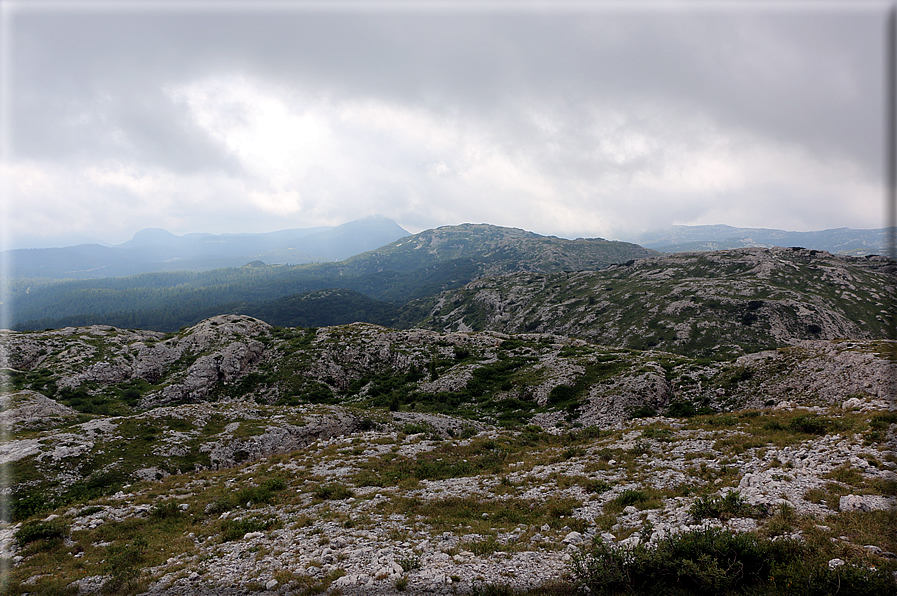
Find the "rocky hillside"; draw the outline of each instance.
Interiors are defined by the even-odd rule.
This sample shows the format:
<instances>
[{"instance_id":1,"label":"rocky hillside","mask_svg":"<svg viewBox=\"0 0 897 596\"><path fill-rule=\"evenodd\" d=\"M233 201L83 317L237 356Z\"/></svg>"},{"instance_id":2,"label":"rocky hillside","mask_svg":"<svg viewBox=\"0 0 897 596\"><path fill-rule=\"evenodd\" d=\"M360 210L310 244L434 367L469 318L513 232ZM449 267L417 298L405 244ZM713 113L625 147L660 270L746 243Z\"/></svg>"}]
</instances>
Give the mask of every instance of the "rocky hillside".
<instances>
[{"instance_id":1,"label":"rocky hillside","mask_svg":"<svg viewBox=\"0 0 897 596\"><path fill-rule=\"evenodd\" d=\"M544 275L524 273L479 279L460 289L439 295L424 326L441 331L491 330L507 333L533 332L562 334L606 345L620 345L638 349L658 349L697 356L724 357L783 346L796 340L849 338L864 339L892 337L896 280L894 263L884 257L843 257L820 251L795 248L754 248L704 253L681 253L637 260L598 271L567 272Z\"/></svg>"},{"instance_id":2,"label":"rocky hillside","mask_svg":"<svg viewBox=\"0 0 897 596\"><path fill-rule=\"evenodd\" d=\"M675 400L695 406L730 409L762 405L757 399L777 403L795 396L801 404L832 405L858 393L880 399L897 393L891 368L893 342L878 340L806 340L778 350L749 354L729 362L694 358L658 351L645 352L601 346L561 335L448 332L390 329L364 323L324 328L275 328L249 316L221 315L173 335L100 326L7 334L1 366L7 369L13 389L35 391L87 414L124 415L156 407L228 399L249 399L264 405L295 405L303 403L336 403L459 414L488 423L519 423L564 414L572 421L598 408L602 416L590 421L603 426L620 423L632 409L648 407L659 411Z\"/></svg>"},{"instance_id":3,"label":"rocky hillside","mask_svg":"<svg viewBox=\"0 0 897 596\"><path fill-rule=\"evenodd\" d=\"M440 263L464 259L476 263L477 277L518 271L545 272L568 270L593 270L634 259L643 258L658 253L635 244L598 238L571 240L537 234L519 229L483 224L462 224L428 230L394 242L374 251L348 259L346 264L351 269L362 266L367 273L373 266L380 270L407 271L436 265Z\"/></svg>"},{"instance_id":4,"label":"rocky hillside","mask_svg":"<svg viewBox=\"0 0 897 596\"><path fill-rule=\"evenodd\" d=\"M339 420L309 424L294 408L308 404L339 404L369 411L381 408L395 413L453 415L456 421L439 428L444 435L487 425L517 426L533 424L550 429L574 425L618 429L633 417L666 413L690 415L748 408L839 405L852 401L884 410L887 397L897 394L893 342L807 340L782 349L747 355L729 363L695 359L664 352L642 352L597 346L563 336L392 330L367 324L311 329L280 329L246 316L219 316L172 335L96 326L7 335L4 367L14 390L3 416L15 430L34 432L63 423L84 422L82 430L47 442L36 438L10 443L2 448L16 463L14 508L25 509L36 488L46 502L48 489L62 500L81 479L113 473L125 478L150 474L141 467L151 458L153 473L215 468L295 449L316 438L341 435L373 423L370 415L344 413ZM173 409L189 404L233 402L255 403L248 418L273 422L242 424L242 415L216 408L210 419L192 412L188 424ZM75 468L59 468L53 458L45 460L44 446L65 457L77 456ZM123 420L129 432L98 442L94 435L116 429ZM108 416L126 416L111 424Z\"/></svg>"}]
</instances>

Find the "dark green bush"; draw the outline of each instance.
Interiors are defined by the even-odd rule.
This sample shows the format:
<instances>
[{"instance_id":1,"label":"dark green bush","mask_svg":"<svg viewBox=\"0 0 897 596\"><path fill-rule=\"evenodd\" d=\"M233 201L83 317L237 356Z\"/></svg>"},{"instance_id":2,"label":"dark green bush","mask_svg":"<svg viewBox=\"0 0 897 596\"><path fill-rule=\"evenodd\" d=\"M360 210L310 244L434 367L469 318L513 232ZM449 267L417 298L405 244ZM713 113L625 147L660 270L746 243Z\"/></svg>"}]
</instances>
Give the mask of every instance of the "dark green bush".
<instances>
[{"instance_id":1,"label":"dark green bush","mask_svg":"<svg viewBox=\"0 0 897 596\"><path fill-rule=\"evenodd\" d=\"M649 500L649 496L643 491L635 489L626 489L619 495L613 499L613 502L624 508L628 506L635 505Z\"/></svg>"},{"instance_id":2,"label":"dark green bush","mask_svg":"<svg viewBox=\"0 0 897 596\"><path fill-rule=\"evenodd\" d=\"M567 385L558 385L551 390L548 397L548 404L556 404L568 402L576 397L577 393L574 387Z\"/></svg>"},{"instance_id":3,"label":"dark green bush","mask_svg":"<svg viewBox=\"0 0 897 596\"><path fill-rule=\"evenodd\" d=\"M791 596L831 595L872 596L897 593L897 587L887 569L848 565L829 569L826 558L801 541L791 540L770 540L748 533L739 534L712 528L678 534L659 541L653 546L640 545L629 548L620 548L598 540L585 553L575 556L571 564L574 579L593 595L706 595L779 594Z\"/></svg>"},{"instance_id":4,"label":"dark green bush","mask_svg":"<svg viewBox=\"0 0 897 596\"><path fill-rule=\"evenodd\" d=\"M698 498L693 503L689 511L695 521L699 521L707 518L726 519L739 516L748 516L753 513L753 509L741 496L737 491L730 491L723 495L718 495Z\"/></svg>"},{"instance_id":5,"label":"dark green bush","mask_svg":"<svg viewBox=\"0 0 897 596\"><path fill-rule=\"evenodd\" d=\"M318 499L327 500L343 500L354 496L354 492L350 489L340 484L320 485L314 492L314 497Z\"/></svg>"},{"instance_id":6,"label":"dark green bush","mask_svg":"<svg viewBox=\"0 0 897 596\"><path fill-rule=\"evenodd\" d=\"M672 417L682 417L689 418L694 416L698 413L693 403L682 401L676 401L669 404L666 411L666 415Z\"/></svg>"},{"instance_id":7,"label":"dark green bush","mask_svg":"<svg viewBox=\"0 0 897 596\"><path fill-rule=\"evenodd\" d=\"M636 408L632 409L629 413L630 418L643 418L654 417L657 413L655 409L647 405L643 405Z\"/></svg>"},{"instance_id":8,"label":"dark green bush","mask_svg":"<svg viewBox=\"0 0 897 596\"><path fill-rule=\"evenodd\" d=\"M222 498L208 505L205 510L209 515L219 515L234 508L234 505L231 499L226 498Z\"/></svg>"},{"instance_id":9,"label":"dark green bush","mask_svg":"<svg viewBox=\"0 0 897 596\"><path fill-rule=\"evenodd\" d=\"M838 426L834 420L816 415L808 415L804 416L798 416L790 420L788 424L788 429L792 431L808 434L823 435L827 434L830 430L835 430Z\"/></svg>"},{"instance_id":10,"label":"dark green bush","mask_svg":"<svg viewBox=\"0 0 897 596\"><path fill-rule=\"evenodd\" d=\"M10 507L11 521L16 521L23 520L52 509L52 501L48 499L42 494L22 491L11 494Z\"/></svg>"},{"instance_id":11,"label":"dark green bush","mask_svg":"<svg viewBox=\"0 0 897 596\"><path fill-rule=\"evenodd\" d=\"M587 479L581 483L582 488L588 493L601 493L605 492L611 488L610 484L604 480L600 479Z\"/></svg>"},{"instance_id":12,"label":"dark green bush","mask_svg":"<svg viewBox=\"0 0 897 596\"><path fill-rule=\"evenodd\" d=\"M181 515L181 511L179 508L178 503L173 500L169 500L155 505L149 513L149 518L158 520L174 518Z\"/></svg>"},{"instance_id":13,"label":"dark green bush","mask_svg":"<svg viewBox=\"0 0 897 596\"><path fill-rule=\"evenodd\" d=\"M402 427L402 432L408 435L411 435L423 433L431 433L435 430L430 424L424 423L407 423Z\"/></svg>"},{"instance_id":14,"label":"dark green bush","mask_svg":"<svg viewBox=\"0 0 897 596\"><path fill-rule=\"evenodd\" d=\"M653 439L663 441L670 441L672 437L672 433L670 429L662 428L647 428L642 431L642 437L649 439Z\"/></svg>"},{"instance_id":15,"label":"dark green bush","mask_svg":"<svg viewBox=\"0 0 897 596\"><path fill-rule=\"evenodd\" d=\"M15 533L15 537L18 544L23 545L40 540L47 540L60 539L64 538L68 531L68 527L62 519L56 519L48 522L42 521L33 521L27 522Z\"/></svg>"},{"instance_id":16,"label":"dark green bush","mask_svg":"<svg viewBox=\"0 0 897 596\"><path fill-rule=\"evenodd\" d=\"M259 504L260 503L273 503L275 499L275 492L282 490L286 487L286 483L284 479L275 477L267 479L257 486L244 488L237 493L234 498L234 506L241 506L247 503Z\"/></svg>"},{"instance_id":17,"label":"dark green bush","mask_svg":"<svg viewBox=\"0 0 897 596\"><path fill-rule=\"evenodd\" d=\"M213 515L217 515L248 504L273 503L275 500L275 492L282 490L286 488L286 483L284 479L279 477L276 477L267 479L257 486L249 487L243 489L231 495L225 496L208 505L205 510L207 514Z\"/></svg>"}]
</instances>

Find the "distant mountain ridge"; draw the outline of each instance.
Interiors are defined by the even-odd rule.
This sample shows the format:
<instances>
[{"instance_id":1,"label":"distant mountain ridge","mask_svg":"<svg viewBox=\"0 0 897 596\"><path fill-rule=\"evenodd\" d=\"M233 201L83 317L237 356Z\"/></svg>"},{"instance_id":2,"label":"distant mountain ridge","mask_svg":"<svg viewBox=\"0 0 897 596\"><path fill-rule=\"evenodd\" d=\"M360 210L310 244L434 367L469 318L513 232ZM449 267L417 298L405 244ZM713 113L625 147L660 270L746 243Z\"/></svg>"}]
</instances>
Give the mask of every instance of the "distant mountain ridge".
<instances>
[{"instance_id":1,"label":"distant mountain ridge","mask_svg":"<svg viewBox=\"0 0 897 596\"><path fill-rule=\"evenodd\" d=\"M754 247L770 248L775 246L786 247L796 246L839 254L862 256L869 254L886 254L888 250L889 236L895 228L867 229L837 228L818 231L800 232L761 228L741 228L725 225L702 225L696 226L674 225L669 228L643 233L628 240L663 253L686 252L697 252Z\"/></svg>"},{"instance_id":2,"label":"distant mountain ridge","mask_svg":"<svg viewBox=\"0 0 897 596\"><path fill-rule=\"evenodd\" d=\"M352 290L375 300L399 304L458 287L486 275L519 272L549 273L569 270L592 270L657 254L638 245L596 238L571 240L540 235L523 230L482 224L464 224L428 230L341 261L290 266L264 266L254 262L252 267L226 268L200 272L158 272L129 277L78 280L52 283L42 280L16 279L9 289L15 304L13 326L23 329L102 323L131 328L173 330L223 312L254 312L257 307L282 311L298 305L282 302L271 305L267 303L306 292L334 289ZM362 301L348 294L337 295L349 302L337 309L342 313L357 312ZM383 310L369 304L363 308Z\"/></svg>"},{"instance_id":3,"label":"distant mountain ridge","mask_svg":"<svg viewBox=\"0 0 897 596\"><path fill-rule=\"evenodd\" d=\"M390 219L374 216L353 221L334 227L318 227L282 230L268 233L220 234L194 233L178 236L160 228L150 228L139 231L131 240L113 247L90 244L59 248L4 250L4 255L12 265L11 277L81 279L116 277L162 271L203 271L227 267L238 267L248 262L260 260L266 263L291 264L337 261L387 244L410 234Z\"/></svg>"}]
</instances>

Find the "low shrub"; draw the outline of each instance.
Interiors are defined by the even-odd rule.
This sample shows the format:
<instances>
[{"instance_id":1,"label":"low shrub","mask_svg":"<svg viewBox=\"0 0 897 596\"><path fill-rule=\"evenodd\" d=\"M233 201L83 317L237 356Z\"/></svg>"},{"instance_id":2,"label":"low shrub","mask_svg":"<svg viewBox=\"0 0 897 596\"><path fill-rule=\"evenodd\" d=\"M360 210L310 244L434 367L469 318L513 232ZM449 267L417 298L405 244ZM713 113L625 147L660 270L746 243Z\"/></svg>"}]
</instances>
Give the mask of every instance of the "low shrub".
<instances>
[{"instance_id":1,"label":"low shrub","mask_svg":"<svg viewBox=\"0 0 897 596\"><path fill-rule=\"evenodd\" d=\"M206 506L205 512L210 515L218 515L236 508L252 504L273 503L275 499L275 493L286 488L286 483L284 479L279 477L265 479L260 485L244 488L233 494L220 498Z\"/></svg>"},{"instance_id":2,"label":"low shrub","mask_svg":"<svg viewBox=\"0 0 897 596\"><path fill-rule=\"evenodd\" d=\"M672 433L670 429L666 428L647 428L642 431L642 437L648 439L652 439L667 442L672 440Z\"/></svg>"},{"instance_id":3,"label":"low shrub","mask_svg":"<svg viewBox=\"0 0 897 596\"><path fill-rule=\"evenodd\" d=\"M597 540L585 553L574 556L571 565L574 579L592 594L599 595L713 594L722 595L749 594L783 594L805 596L820 594L859 595L895 594L894 580L887 569L847 565L829 569L826 558L800 541L764 539L749 533L739 534L712 528L678 534L659 541L653 546L640 545L623 549Z\"/></svg>"},{"instance_id":4,"label":"low shrub","mask_svg":"<svg viewBox=\"0 0 897 596\"><path fill-rule=\"evenodd\" d=\"M158 504L153 507L149 514L150 518L157 520L168 519L177 517L181 515L181 511L178 505L178 503L172 500L169 500Z\"/></svg>"},{"instance_id":5,"label":"low shrub","mask_svg":"<svg viewBox=\"0 0 897 596\"><path fill-rule=\"evenodd\" d=\"M587 479L579 483L587 493L601 493L605 492L611 488L610 484L604 480L600 479Z\"/></svg>"},{"instance_id":6,"label":"low shrub","mask_svg":"<svg viewBox=\"0 0 897 596\"><path fill-rule=\"evenodd\" d=\"M251 518L239 519L235 520L227 519L221 524L222 540L225 542L242 539L246 533L255 532L266 531L272 528L274 524L273 520L253 517Z\"/></svg>"},{"instance_id":7,"label":"low shrub","mask_svg":"<svg viewBox=\"0 0 897 596\"><path fill-rule=\"evenodd\" d=\"M276 477L267 479L257 486L244 488L236 494L235 499L237 505L242 505L246 503L273 503L275 499L274 493L282 490L286 488L286 481L282 478Z\"/></svg>"},{"instance_id":8,"label":"low shrub","mask_svg":"<svg viewBox=\"0 0 897 596\"><path fill-rule=\"evenodd\" d=\"M421 565L420 556L412 554L411 556L404 558L400 559L397 561L404 571L407 572L417 569L421 569Z\"/></svg>"},{"instance_id":9,"label":"low shrub","mask_svg":"<svg viewBox=\"0 0 897 596\"><path fill-rule=\"evenodd\" d=\"M694 416L698 413L693 403L682 401L676 401L669 404L666 411L666 415L672 417L680 417L689 418Z\"/></svg>"},{"instance_id":10,"label":"low shrub","mask_svg":"<svg viewBox=\"0 0 897 596\"><path fill-rule=\"evenodd\" d=\"M26 522L15 534L16 541L19 545L23 545L40 540L47 540L60 539L64 538L68 531L68 527L62 519L55 519L51 521L34 521Z\"/></svg>"},{"instance_id":11,"label":"low shrub","mask_svg":"<svg viewBox=\"0 0 897 596\"><path fill-rule=\"evenodd\" d=\"M137 535L130 543L122 545L113 545L109 547L103 567L104 574L110 576L103 586L104 593L119 594L128 589L139 577L143 566L148 545L145 539Z\"/></svg>"},{"instance_id":12,"label":"low shrub","mask_svg":"<svg viewBox=\"0 0 897 596\"><path fill-rule=\"evenodd\" d=\"M824 435L834 426L834 421L824 417L813 415L808 415L804 416L798 416L791 419L788 424L788 429L793 431L807 434Z\"/></svg>"},{"instance_id":13,"label":"low shrub","mask_svg":"<svg viewBox=\"0 0 897 596\"><path fill-rule=\"evenodd\" d=\"M745 501L737 491L730 491L723 495L718 495L705 497L701 497L695 500L690 508L689 512L695 521L699 521L707 518L724 519L741 516L751 516L754 512L753 508Z\"/></svg>"},{"instance_id":14,"label":"low shrub","mask_svg":"<svg viewBox=\"0 0 897 596\"><path fill-rule=\"evenodd\" d=\"M504 548L502 544L497 541L494 536L488 536L482 540L468 543L465 546L469 551L480 557L487 557L491 555L495 552Z\"/></svg>"},{"instance_id":15,"label":"low shrub","mask_svg":"<svg viewBox=\"0 0 897 596\"><path fill-rule=\"evenodd\" d=\"M350 489L342 485L335 484L319 486L314 492L314 497L323 500L343 500L354 496L354 492Z\"/></svg>"},{"instance_id":16,"label":"low shrub","mask_svg":"<svg viewBox=\"0 0 897 596\"><path fill-rule=\"evenodd\" d=\"M422 434L430 434L434 432L434 428L430 424L424 423L407 423L403 426L402 431L407 435Z\"/></svg>"},{"instance_id":17,"label":"low shrub","mask_svg":"<svg viewBox=\"0 0 897 596\"><path fill-rule=\"evenodd\" d=\"M613 504L620 509L622 509L628 506L632 506L647 502L651 499L648 494L644 491L636 489L627 489L622 492L616 497L612 501Z\"/></svg>"},{"instance_id":18,"label":"low shrub","mask_svg":"<svg viewBox=\"0 0 897 596\"><path fill-rule=\"evenodd\" d=\"M629 415L630 418L643 418L654 417L657 413L655 409L647 405L643 405L630 410Z\"/></svg>"}]
</instances>

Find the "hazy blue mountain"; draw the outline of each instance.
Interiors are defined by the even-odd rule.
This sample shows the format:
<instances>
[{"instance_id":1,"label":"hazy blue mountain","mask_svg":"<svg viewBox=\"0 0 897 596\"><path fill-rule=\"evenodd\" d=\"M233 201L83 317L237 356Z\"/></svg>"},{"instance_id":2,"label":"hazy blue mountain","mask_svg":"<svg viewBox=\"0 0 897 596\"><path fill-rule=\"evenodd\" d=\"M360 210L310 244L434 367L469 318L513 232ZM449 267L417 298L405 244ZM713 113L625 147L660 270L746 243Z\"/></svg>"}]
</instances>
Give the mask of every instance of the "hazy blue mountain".
<instances>
[{"instance_id":1,"label":"hazy blue mountain","mask_svg":"<svg viewBox=\"0 0 897 596\"><path fill-rule=\"evenodd\" d=\"M204 271L228 267L238 267L248 262L260 260L270 264L293 264L342 260L356 254L375 249L410 234L391 220L380 217L369 217L334 227L319 227L250 234L209 234L195 233L178 236L160 228L141 229L130 241L111 247L89 244L60 248L26 249L4 251L11 265L10 277L28 278L79 279L116 277L162 271Z\"/></svg>"},{"instance_id":2,"label":"hazy blue mountain","mask_svg":"<svg viewBox=\"0 0 897 596\"><path fill-rule=\"evenodd\" d=\"M75 246L85 244L95 244L103 246L110 246L113 244L95 237L82 234L67 234L51 236L44 236L32 234L16 234L16 235L4 238L6 250L23 249L55 248L62 247Z\"/></svg>"},{"instance_id":3,"label":"hazy blue mountain","mask_svg":"<svg viewBox=\"0 0 897 596\"><path fill-rule=\"evenodd\" d=\"M894 228L872 229L860 229L842 228L805 232L794 232L775 229L755 228L741 228L725 225L711 225L689 226L676 225L666 229L647 232L634 237L630 241L663 253L684 252L697 252L751 247L796 246L839 254L848 254L860 256L870 254L887 254L888 232Z\"/></svg>"},{"instance_id":4,"label":"hazy blue mountain","mask_svg":"<svg viewBox=\"0 0 897 596\"><path fill-rule=\"evenodd\" d=\"M544 273L601 269L607 266L657 254L638 245L595 238L573 240L544 236L518 229L481 224L465 224L427 230L341 261L291 265L266 265L262 263L197 272L156 272L126 277L75 280L51 283L48 279L19 278L10 283L10 294L15 302L13 325L25 329L104 323L131 328L176 329L222 312L251 312L254 304L281 314L291 321L290 308L311 306L311 301L267 305L274 300L303 293L337 288L354 291L373 299L398 304L458 287L483 276L523 271ZM380 316L381 306L361 302L355 295L331 293L315 299L316 308L326 308L334 313L367 312ZM334 230L326 238L355 233L355 222ZM164 234L149 232L143 237L164 238Z\"/></svg>"}]
</instances>

